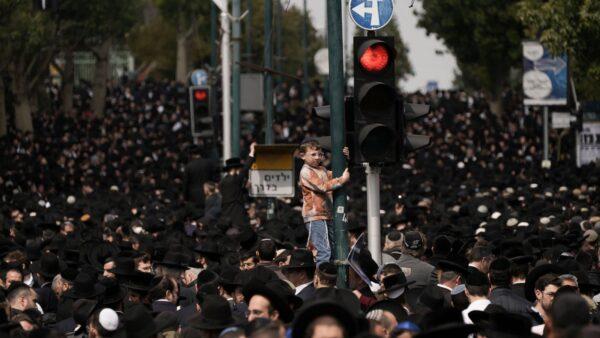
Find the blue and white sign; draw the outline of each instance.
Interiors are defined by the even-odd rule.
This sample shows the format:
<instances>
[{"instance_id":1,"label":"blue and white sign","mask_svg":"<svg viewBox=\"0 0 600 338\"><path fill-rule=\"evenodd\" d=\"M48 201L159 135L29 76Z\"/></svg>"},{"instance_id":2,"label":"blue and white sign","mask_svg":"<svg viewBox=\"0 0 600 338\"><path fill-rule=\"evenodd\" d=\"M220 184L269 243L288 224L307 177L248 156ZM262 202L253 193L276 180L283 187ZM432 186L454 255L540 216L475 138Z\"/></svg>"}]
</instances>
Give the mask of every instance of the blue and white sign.
<instances>
[{"instance_id":1,"label":"blue and white sign","mask_svg":"<svg viewBox=\"0 0 600 338\"><path fill-rule=\"evenodd\" d=\"M203 69L197 69L192 72L191 77L191 81L194 86L206 86L208 83L208 73Z\"/></svg>"},{"instance_id":2,"label":"blue and white sign","mask_svg":"<svg viewBox=\"0 0 600 338\"><path fill-rule=\"evenodd\" d=\"M524 105L539 105L543 106L558 105L567 105L568 75L568 66L566 54L554 57L538 41L527 41L523 43L523 79Z\"/></svg>"},{"instance_id":3,"label":"blue and white sign","mask_svg":"<svg viewBox=\"0 0 600 338\"><path fill-rule=\"evenodd\" d=\"M365 30L377 30L382 28L389 23L393 16L394 0L349 0L349 4L348 7L350 16L356 25Z\"/></svg>"}]
</instances>

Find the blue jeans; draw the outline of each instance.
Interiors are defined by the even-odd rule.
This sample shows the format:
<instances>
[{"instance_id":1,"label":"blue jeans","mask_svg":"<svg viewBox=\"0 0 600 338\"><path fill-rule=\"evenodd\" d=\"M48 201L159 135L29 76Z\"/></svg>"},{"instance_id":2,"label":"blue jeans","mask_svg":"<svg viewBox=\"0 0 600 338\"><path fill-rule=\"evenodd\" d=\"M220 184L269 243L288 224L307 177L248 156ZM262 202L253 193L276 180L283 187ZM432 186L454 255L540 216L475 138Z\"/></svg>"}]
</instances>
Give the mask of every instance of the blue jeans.
<instances>
[{"instance_id":1,"label":"blue jeans","mask_svg":"<svg viewBox=\"0 0 600 338\"><path fill-rule=\"evenodd\" d=\"M309 236L308 240L313 244L317 251L316 262L318 263L326 261L330 261L332 257L331 252L331 248L334 247L334 230L331 221L320 220L316 221L305 223Z\"/></svg>"}]
</instances>

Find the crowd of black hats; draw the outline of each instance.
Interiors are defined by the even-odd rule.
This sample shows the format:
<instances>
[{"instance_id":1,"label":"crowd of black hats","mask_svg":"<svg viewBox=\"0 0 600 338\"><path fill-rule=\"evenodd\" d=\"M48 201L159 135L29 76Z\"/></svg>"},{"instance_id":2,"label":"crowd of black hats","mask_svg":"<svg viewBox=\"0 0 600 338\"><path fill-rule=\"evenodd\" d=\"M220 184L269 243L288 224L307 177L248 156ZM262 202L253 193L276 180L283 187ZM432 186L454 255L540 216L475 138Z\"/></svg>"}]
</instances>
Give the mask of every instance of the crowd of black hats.
<instances>
[{"instance_id":1,"label":"crowd of black hats","mask_svg":"<svg viewBox=\"0 0 600 338\"><path fill-rule=\"evenodd\" d=\"M298 337L319 336L325 328L337 327L331 338L373 334L382 337L457 337L475 333L488 337L518 337L536 334L597 334L596 320L600 289L599 241L600 223L598 184L600 169L592 164L577 168L574 164L573 135L551 137L551 160L542 162L541 121L536 111L524 112L511 92L504 93L504 115L493 115L483 95L441 91L407 96L410 101L432 104L432 113L408 129L433 136L430 149L407 155L401 164L383 168L381 199L383 262L378 265L364 249L349 270L349 289L334 288L339 276L335 264L325 263L316 266L305 246L307 235L299 210L299 199L276 200L276 218L267 220L265 200L245 198L248 227L239 227L228 214L207 216L185 197L185 166L191 159L190 153L214 156L214 145L209 140L192 147L186 87L172 81L150 81L117 83L108 89L106 113L94 118L83 105L70 115L54 109L34 115L35 135L12 131L0 140L0 220L1 294L6 311L0 311L0 331L14 335L42 337L69 336L113 337L196 336L257 337L261 335ZM321 89L315 88L305 102L299 98L299 84L281 84L276 91L275 139L295 143L327 132L327 126L309 113L313 106L325 103ZM348 233L352 245L366 229L366 189L361 167L355 167L348 190ZM235 167L241 167L251 141L261 139L260 114L245 114L242 158ZM484 298L492 304L466 312L469 307L485 303Z\"/></svg>"}]
</instances>

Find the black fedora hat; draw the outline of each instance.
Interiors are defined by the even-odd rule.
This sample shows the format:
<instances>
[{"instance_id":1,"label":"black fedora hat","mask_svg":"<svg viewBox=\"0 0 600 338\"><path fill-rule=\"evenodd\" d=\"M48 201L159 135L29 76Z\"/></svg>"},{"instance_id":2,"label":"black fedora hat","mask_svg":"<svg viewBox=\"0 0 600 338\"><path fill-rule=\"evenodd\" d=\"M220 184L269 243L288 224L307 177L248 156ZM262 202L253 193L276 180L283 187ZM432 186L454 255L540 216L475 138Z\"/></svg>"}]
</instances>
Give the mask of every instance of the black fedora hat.
<instances>
[{"instance_id":1,"label":"black fedora hat","mask_svg":"<svg viewBox=\"0 0 600 338\"><path fill-rule=\"evenodd\" d=\"M468 275L468 269L467 267L452 261L446 260L440 260L436 266L436 267L442 271L452 271L460 274L464 276Z\"/></svg>"},{"instance_id":2,"label":"black fedora hat","mask_svg":"<svg viewBox=\"0 0 600 338\"><path fill-rule=\"evenodd\" d=\"M141 337L139 338L154 337L158 333L158 329L154 322L151 312L142 304L134 304L126 310L123 316L123 322L124 322L128 337Z\"/></svg>"},{"instance_id":3,"label":"black fedora hat","mask_svg":"<svg viewBox=\"0 0 600 338\"><path fill-rule=\"evenodd\" d=\"M448 323L450 324L446 324L438 326L429 330L424 331L420 333L415 336L417 338L439 338L454 337L452 338L468 337L477 331L477 326L470 324Z\"/></svg>"},{"instance_id":4,"label":"black fedora hat","mask_svg":"<svg viewBox=\"0 0 600 338\"><path fill-rule=\"evenodd\" d=\"M386 277L382 280L383 284L383 289L377 292L380 294L394 291L403 288L416 282L417 281L412 281L408 282L404 273L401 271L397 273Z\"/></svg>"},{"instance_id":5,"label":"black fedora hat","mask_svg":"<svg viewBox=\"0 0 600 338\"><path fill-rule=\"evenodd\" d=\"M504 310L491 312L475 310L469 313L469 317L477 327L480 333L482 333L489 337L494 337L499 336L507 338L518 337L535 337L537 336L531 333L531 320L521 315L515 313L511 313Z\"/></svg>"},{"instance_id":6,"label":"black fedora hat","mask_svg":"<svg viewBox=\"0 0 600 338\"><path fill-rule=\"evenodd\" d=\"M347 337L353 337L358 333L359 327L358 322L352 312L347 309L343 306L334 301L328 300L313 303L299 312L292 326L291 338L300 338L305 337L307 330L313 321L322 316L330 316L336 319L343 327Z\"/></svg>"},{"instance_id":7,"label":"black fedora hat","mask_svg":"<svg viewBox=\"0 0 600 338\"><path fill-rule=\"evenodd\" d=\"M294 314L292 310L291 303L293 303L293 298L299 298L293 295L293 290L286 283L279 279L270 280L265 283L257 279L253 279L245 285L242 292L247 303L249 304L251 299L255 295L260 295L268 299L271 304L271 306L277 310L281 319L284 323L288 323L292 321Z\"/></svg>"},{"instance_id":8,"label":"black fedora hat","mask_svg":"<svg viewBox=\"0 0 600 338\"><path fill-rule=\"evenodd\" d=\"M65 297L75 299L94 299L103 294L105 290L104 286L97 284L95 278L89 274L84 272L80 272L75 279L73 283L73 288L65 293Z\"/></svg>"},{"instance_id":9,"label":"black fedora hat","mask_svg":"<svg viewBox=\"0 0 600 338\"><path fill-rule=\"evenodd\" d=\"M531 270L527 276L524 288L526 298L532 302L536 300L535 293L535 284L540 277L547 274L553 274L560 275L566 272L558 266L554 264L544 264L536 267Z\"/></svg>"},{"instance_id":10,"label":"black fedora hat","mask_svg":"<svg viewBox=\"0 0 600 338\"><path fill-rule=\"evenodd\" d=\"M105 291L102 300L102 305L107 306L121 302L125 298L126 294L126 290L122 287L116 279L112 278L100 278L100 284L105 287Z\"/></svg>"},{"instance_id":11,"label":"black fedora hat","mask_svg":"<svg viewBox=\"0 0 600 338\"><path fill-rule=\"evenodd\" d=\"M126 278L132 276L136 273L135 262L133 258L127 257L117 257L114 261L115 265L116 266L109 270L108 271L116 275L119 279Z\"/></svg>"},{"instance_id":12,"label":"black fedora hat","mask_svg":"<svg viewBox=\"0 0 600 338\"><path fill-rule=\"evenodd\" d=\"M138 270L134 275L130 276L123 282L123 286L130 290L140 293L145 293L149 291L152 287L152 282L155 276L151 273L142 272Z\"/></svg>"},{"instance_id":13,"label":"black fedora hat","mask_svg":"<svg viewBox=\"0 0 600 338\"><path fill-rule=\"evenodd\" d=\"M194 246L194 251L207 258L211 260L216 261L219 259L219 248L216 242L215 241L205 240L205 241L199 244L195 247Z\"/></svg>"},{"instance_id":14,"label":"black fedora hat","mask_svg":"<svg viewBox=\"0 0 600 338\"><path fill-rule=\"evenodd\" d=\"M191 317L188 322L189 326L195 329L206 330L216 330L223 329L236 324L236 322L233 318L229 302L221 296L209 294L209 295L204 296L201 306L201 312L198 314Z\"/></svg>"},{"instance_id":15,"label":"black fedora hat","mask_svg":"<svg viewBox=\"0 0 600 338\"><path fill-rule=\"evenodd\" d=\"M225 166L223 168L224 171L226 171L230 169L242 167L244 166L240 158L236 157L232 157L234 158L227 159L225 162Z\"/></svg>"},{"instance_id":16,"label":"black fedora hat","mask_svg":"<svg viewBox=\"0 0 600 338\"><path fill-rule=\"evenodd\" d=\"M189 266L190 257L182 252L175 252L171 251L167 252L162 261L156 262L156 265L182 269L187 269Z\"/></svg>"},{"instance_id":17,"label":"black fedora hat","mask_svg":"<svg viewBox=\"0 0 600 338\"><path fill-rule=\"evenodd\" d=\"M52 278L58 274L66 267L64 263L60 261L56 255L50 252L46 252L41 256L40 260L32 263L30 267L31 272L37 273L42 276L46 278Z\"/></svg>"},{"instance_id":18,"label":"black fedora hat","mask_svg":"<svg viewBox=\"0 0 600 338\"><path fill-rule=\"evenodd\" d=\"M293 269L302 268L311 269L315 269L316 266L314 261L313 254L309 251L305 249L296 249L291 252L290 257L290 263L282 268L285 269Z\"/></svg>"},{"instance_id":19,"label":"black fedora hat","mask_svg":"<svg viewBox=\"0 0 600 338\"><path fill-rule=\"evenodd\" d=\"M228 286L242 286L242 284L237 281L236 282L236 277L240 272L240 270L236 268L225 266L227 267L223 267L220 275L219 282L221 285Z\"/></svg>"}]
</instances>

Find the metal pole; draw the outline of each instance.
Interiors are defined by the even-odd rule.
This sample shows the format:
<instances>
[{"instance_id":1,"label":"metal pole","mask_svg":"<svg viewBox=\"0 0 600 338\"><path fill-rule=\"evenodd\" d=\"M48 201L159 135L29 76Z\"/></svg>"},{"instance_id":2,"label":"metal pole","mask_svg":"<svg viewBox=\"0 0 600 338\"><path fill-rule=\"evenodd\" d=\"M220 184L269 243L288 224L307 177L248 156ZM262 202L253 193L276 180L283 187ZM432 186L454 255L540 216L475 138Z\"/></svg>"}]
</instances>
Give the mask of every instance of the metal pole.
<instances>
[{"instance_id":1,"label":"metal pole","mask_svg":"<svg viewBox=\"0 0 600 338\"><path fill-rule=\"evenodd\" d=\"M367 204L368 226L367 230L368 234L368 247L374 261L381 266L381 238L380 215L380 168L371 166L369 164L365 164L365 168L367 184Z\"/></svg>"},{"instance_id":2,"label":"metal pole","mask_svg":"<svg viewBox=\"0 0 600 338\"><path fill-rule=\"evenodd\" d=\"M303 60L303 80L302 99L305 100L308 98L310 90L308 80L308 44L307 40L308 30L308 16L307 9L306 0L303 0L303 9L304 13L303 22L302 40L304 57Z\"/></svg>"},{"instance_id":3,"label":"metal pole","mask_svg":"<svg viewBox=\"0 0 600 338\"><path fill-rule=\"evenodd\" d=\"M265 144L273 144L273 132L272 128L273 116L273 89L272 76L270 72L265 72L264 76L265 114ZM264 34L265 38L264 49L264 67L268 68L272 68L272 38L271 40L272 32L272 0L265 0L264 17Z\"/></svg>"},{"instance_id":4,"label":"metal pole","mask_svg":"<svg viewBox=\"0 0 600 338\"><path fill-rule=\"evenodd\" d=\"M544 160L548 160L549 156L548 145L549 140L548 139L548 106L544 106L543 111L543 158Z\"/></svg>"},{"instance_id":5,"label":"metal pole","mask_svg":"<svg viewBox=\"0 0 600 338\"><path fill-rule=\"evenodd\" d=\"M265 144L273 144L274 142L272 125L273 121L273 85L272 74L269 72L264 72L264 93L265 115ZM272 9L272 0L265 0L264 11L264 34L265 38L264 47L264 67L268 68L272 68ZM268 198L267 219L270 220L274 219L275 215L275 202L273 198Z\"/></svg>"},{"instance_id":6,"label":"metal pole","mask_svg":"<svg viewBox=\"0 0 600 338\"><path fill-rule=\"evenodd\" d=\"M344 85L342 39L341 8L341 1L337 0L327 0L327 23L328 51L330 70L329 74L330 86L330 105L331 109L330 120L330 125L332 144L332 163L333 177L340 177L346 167L346 162L342 152L345 143L344 118L345 120L344 107ZM346 259L348 254L347 233L347 225L345 221L345 215L346 193L344 189L337 189L333 195L334 226L335 232L335 258L338 262ZM338 267L338 287L345 287L347 282L347 273L346 266L340 264Z\"/></svg>"},{"instance_id":7,"label":"metal pole","mask_svg":"<svg viewBox=\"0 0 600 338\"><path fill-rule=\"evenodd\" d=\"M223 121L223 161L232 157L231 146L231 66L230 43L230 31L228 14L222 11L220 15L222 32L221 49L222 75L222 91L223 95L222 99Z\"/></svg>"},{"instance_id":8,"label":"metal pole","mask_svg":"<svg viewBox=\"0 0 600 338\"><path fill-rule=\"evenodd\" d=\"M250 63L252 63L252 17L253 12L252 5L252 0L247 0L246 2L247 6L248 16L246 19L246 61Z\"/></svg>"},{"instance_id":9,"label":"metal pole","mask_svg":"<svg viewBox=\"0 0 600 338\"><path fill-rule=\"evenodd\" d=\"M276 62L275 66L277 71L282 72L282 60L283 56L282 49L282 26L283 14L282 5L280 0L276 0L276 24L275 28L276 34ZM276 87L282 82L282 78L279 74L276 78Z\"/></svg>"},{"instance_id":10,"label":"metal pole","mask_svg":"<svg viewBox=\"0 0 600 338\"><path fill-rule=\"evenodd\" d=\"M216 124L218 114L217 111L217 77L216 79L217 73L216 73L218 58L218 45L217 41L218 37L218 15L217 11L218 9L214 2L211 1L210 18L210 42L211 46L209 83L211 86L209 102L210 102L209 109L210 115L215 123ZM218 142L217 140L218 136L216 132L213 137L213 141L210 158L217 160L219 157Z\"/></svg>"},{"instance_id":11,"label":"metal pole","mask_svg":"<svg viewBox=\"0 0 600 338\"><path fill-rule=\"evenodd\" d=\"M233 61L232 65L233 69L232 86L232 139L231 137L232 153L232 157L239 157L240 151L240 69L240 51L241 29L240 17L241 13L241 0L233 0L232 5L232 14L234 18L232 25L232 33L233 43L232 47L233 51Z\"/></svg>"}]
</instances>

